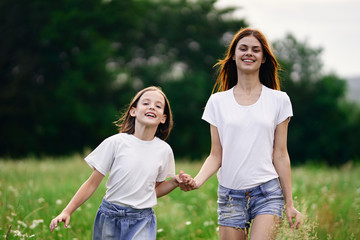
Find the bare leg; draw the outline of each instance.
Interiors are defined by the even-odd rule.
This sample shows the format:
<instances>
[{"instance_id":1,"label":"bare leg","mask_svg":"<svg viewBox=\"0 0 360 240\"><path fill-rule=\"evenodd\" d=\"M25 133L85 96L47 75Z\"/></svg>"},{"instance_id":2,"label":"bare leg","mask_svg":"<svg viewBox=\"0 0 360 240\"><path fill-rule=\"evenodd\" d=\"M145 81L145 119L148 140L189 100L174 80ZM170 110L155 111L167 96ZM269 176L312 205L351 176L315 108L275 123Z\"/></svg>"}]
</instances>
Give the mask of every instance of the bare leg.
<instances>
[{"instance_id":1,"label":"bare leg","mask_svg":"<svg viewBox=\"0 0 360 240\"><path fill-rule=\"evenodd\" d=\"M281 218L278 217L273 215L267 214L263 214L265 215L260 215L256 216L253 222L251 229L250 236L250 240L270 240L268 239L274 240L276 239L276 235L279 229L281 222Z\"/></svg>"},{"instance_id":2,"label":"bare leg","mask_svg":"<svg viewBox=\"0 0 360 240\"><path fill-rule=\"evenodd\" d=\"M223 226L219 226L219 234L220 240L247 240L248 236L248 229L239 229L231 227Z\"/></svg>"}]
</instances>

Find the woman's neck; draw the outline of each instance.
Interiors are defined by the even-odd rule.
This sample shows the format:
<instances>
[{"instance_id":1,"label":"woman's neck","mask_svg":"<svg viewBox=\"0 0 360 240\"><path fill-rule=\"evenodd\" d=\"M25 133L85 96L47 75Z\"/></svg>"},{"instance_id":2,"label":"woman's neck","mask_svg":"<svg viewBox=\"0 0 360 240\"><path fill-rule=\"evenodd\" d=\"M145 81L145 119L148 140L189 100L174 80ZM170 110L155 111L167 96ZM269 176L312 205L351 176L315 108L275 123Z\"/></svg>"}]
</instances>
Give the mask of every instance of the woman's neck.
<instances>
[{"instance_id":1,"label":"woman's neck","mask_svg":"<svg viewBox=\"0 0 360 240\"><path fill-rule=\"evenodd\" d=\"M243 74L238 76L238 81L234 88L235 91L237 92L241 92L246 94L250 94L255 91L259 91L257 90L261 89L261 82L260 82L258 74Z\"/></svg>"}]
</instances>

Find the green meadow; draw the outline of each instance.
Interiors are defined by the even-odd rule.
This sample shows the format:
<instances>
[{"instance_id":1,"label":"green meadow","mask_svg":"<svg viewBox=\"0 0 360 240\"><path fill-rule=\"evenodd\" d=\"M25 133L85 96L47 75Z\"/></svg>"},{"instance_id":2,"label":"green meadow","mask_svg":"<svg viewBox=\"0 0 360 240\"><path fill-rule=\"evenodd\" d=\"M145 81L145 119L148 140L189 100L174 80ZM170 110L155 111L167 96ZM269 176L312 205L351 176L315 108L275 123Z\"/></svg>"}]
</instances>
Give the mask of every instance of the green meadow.
<instances>
[{"instance_id":1,"label":"green meadow","mask_svg":"<svg viewBox=\"0 0 360 240\"><path fill-rule=\"evenodd\" d=\"M52 234L48 227L51 219L61 212L78 188L88 177L92 171L79 155L70 158L37 160L27 159L20 161L0 160L0 239L60 239L73 240L92 239L92 230L94 218L105 192L105 180L94 195L72 215L70 226L67 230L61 225ZM302 227L296 230L289 229L288 224L284 221L277 239L360 239L360 166L348 164L338 168L332 168L322 165L308 165L292 168L292 184L293 194L296 206L304 214L304 221ZM176 189L168 195L158 200L158 204L155 208L158 224L158 230L157 239L184 240L189 239L218 239L217 211L217 183L216 176L212 176L201 189L186 193ZM194 176L201 167L201 162L192 163L177 160L177 171L182 170Z\"/></svg>"}]
</instances>

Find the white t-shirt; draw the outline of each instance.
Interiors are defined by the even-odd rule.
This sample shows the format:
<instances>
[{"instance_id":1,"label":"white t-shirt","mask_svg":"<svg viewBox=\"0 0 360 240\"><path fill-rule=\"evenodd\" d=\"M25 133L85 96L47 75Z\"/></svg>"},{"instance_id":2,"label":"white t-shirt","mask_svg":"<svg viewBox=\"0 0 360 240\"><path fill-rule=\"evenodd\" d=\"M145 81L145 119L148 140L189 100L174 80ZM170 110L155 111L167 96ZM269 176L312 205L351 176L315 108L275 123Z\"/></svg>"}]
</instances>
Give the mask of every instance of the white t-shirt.
<instances>
[{"instance_id":1,"label":"white t-shirt","mask_svg":"<svg viewBox=\"0 0 360 240\"><path fill-rule=\"evenodd\" d=\"M209 99L205 108L202 118L213 126L217 127L222 147L222 165L218 172L218 178L219 184L225 187L239 190L254 187L270 180L278 177L277 173L274 167L272 159L274 136L277 125L293 115L291 103L288 95L284 92L273 90L263 85L261 94L259 98L254 104L247 106L241 106L236 102L232 88L226 91L215 93Z\"/></svg>"},{"instance_id":2,"label":"white t-shirt","mask_svg":"<svg viewBox=\"0 0 360 240\"><path fill-rule=\"evenodd\" d=\"M150 141L143 141L131 134L123 133L119 133L106 139L92 152L85 158L86 162L105 176L109 171L109 176L106 185L107 189L105 199L111 203L129 206L138 209L150 208L157 204L157 199L155 189L156 182L161 182L175 175L175 167L173 151L169 145L164 141L156 137Z\"/></svg>"}]
</instances>

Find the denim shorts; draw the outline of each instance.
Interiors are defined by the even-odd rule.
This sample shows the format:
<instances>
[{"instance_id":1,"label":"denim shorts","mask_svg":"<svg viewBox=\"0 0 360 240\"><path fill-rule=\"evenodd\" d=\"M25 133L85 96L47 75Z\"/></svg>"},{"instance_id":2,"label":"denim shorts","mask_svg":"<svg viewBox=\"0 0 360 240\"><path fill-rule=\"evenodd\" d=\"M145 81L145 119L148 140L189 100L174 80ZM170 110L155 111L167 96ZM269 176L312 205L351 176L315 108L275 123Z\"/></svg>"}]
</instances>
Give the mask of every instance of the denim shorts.
<instances>
[{"instance_id":1,"label":"denim shorts","mask_svg":"<svg viewBox=\"0 0 360 240\"><path fill-rule=\"evenodd\" d=\"M94 224L93 240L156 240L156 217L154 212L152 208L142 209L136 209L129 207L117 205L109 202L103 199L96 216Z\"/></svg>"},{"instance_id":2,"label":"denim shorts","mask_svg":"<svg viewBox=\"0 0 360 240\"><path fill-rule=\"evenodd\" d=\"M274 215L283 218L284 216L284 200L282 190L277 178L271 180L256 187L243 190L235 190L223 187L224 186L219 185L218 192L218 224L222 226L226 226L238 228L249 228L251 222L257 215L266 214Z\"/></svg>"}]
</instances>

